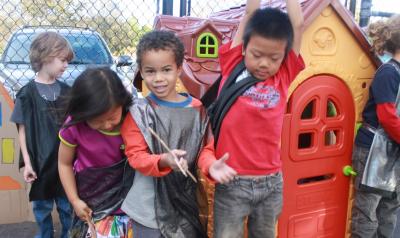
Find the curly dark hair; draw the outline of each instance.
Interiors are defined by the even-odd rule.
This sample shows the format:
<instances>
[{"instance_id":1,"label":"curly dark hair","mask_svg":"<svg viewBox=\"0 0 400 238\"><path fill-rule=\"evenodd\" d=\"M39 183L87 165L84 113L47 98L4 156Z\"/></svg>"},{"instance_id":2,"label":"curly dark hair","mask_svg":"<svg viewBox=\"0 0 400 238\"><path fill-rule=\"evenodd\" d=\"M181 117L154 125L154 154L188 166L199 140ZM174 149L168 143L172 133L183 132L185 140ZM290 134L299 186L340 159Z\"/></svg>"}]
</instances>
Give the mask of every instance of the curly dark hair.
<instances>
[{"instance_id":1,"label":"curly dark hair","mask_svg":"<svg viewBox=\"0 0 400 238\"><path fill-rule=\"evenodd\" d=\"M372 50L379 55L383 55L385 50L389 52L389 53L393 54L400 49L400 14L391 16L391 18L385 21L378 21L369 25L368 30L368 35L372 42Z\"/></svg>"},{"instance_id":2,"label":"curly dark hair","mask_svg":"<svg viewBox=\"0 0 400 238\"><path fill-rule=\"evenodd\" d=\"M140 69L142 65L142 58L144 53L151 50L171 50L175 56L175 61L178 67L182 66L183 61L184 57L184 46L180 39L172 32L167 31L163 30L155 30L145 34L140 40L137 46L136 57L137 55L137 63Z\"/></svg>"}]
</instances>

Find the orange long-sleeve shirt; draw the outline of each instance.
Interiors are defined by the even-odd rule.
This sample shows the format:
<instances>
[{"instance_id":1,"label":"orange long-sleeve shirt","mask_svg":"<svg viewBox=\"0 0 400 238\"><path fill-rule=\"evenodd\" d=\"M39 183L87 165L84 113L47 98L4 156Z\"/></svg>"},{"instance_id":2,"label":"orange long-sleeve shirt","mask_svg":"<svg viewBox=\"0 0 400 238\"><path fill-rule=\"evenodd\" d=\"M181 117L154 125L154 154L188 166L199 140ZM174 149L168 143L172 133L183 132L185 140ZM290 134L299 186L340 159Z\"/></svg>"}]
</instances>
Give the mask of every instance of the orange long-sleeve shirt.
<instances>
[{"instance_id":1,"label":"orange long-sleeve shirt","mask_svg":"<svg viewBox=\"0 0 400 238\"><path fill-rule=\"evenodd\" d=\"M400 144L400 119L398 115L397 116L396 108L394 103L380 103L382 104L377 104L376 109L378 119L380 124L384 129L389 136L399 144Z\"/></svg>"}]
</instances>

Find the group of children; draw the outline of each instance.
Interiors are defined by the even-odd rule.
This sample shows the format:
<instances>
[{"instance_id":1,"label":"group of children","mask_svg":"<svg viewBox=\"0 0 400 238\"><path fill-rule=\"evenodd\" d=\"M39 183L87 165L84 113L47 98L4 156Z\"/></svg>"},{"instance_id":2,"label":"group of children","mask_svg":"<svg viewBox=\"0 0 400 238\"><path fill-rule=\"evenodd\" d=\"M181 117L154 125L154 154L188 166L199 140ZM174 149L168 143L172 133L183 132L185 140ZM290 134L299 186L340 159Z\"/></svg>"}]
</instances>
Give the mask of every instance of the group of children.
<instances>
[{"instance_id":1,"label":"group of children","mask_svg":"<svg viewBox=\"0 0 400 238\"><path fill-rule=\"evenodd\" d=\"M281 131L289 84L305 66L299 53L303 28L303 16L298 0L287 0L287 14L272 8L259 9L260 0L247 0L245 14L232 41L221 47L219 53L222 78L218 92L221 98L232 85L239 85L241 80L253 79L249 85L224 114L218 127L218 140L214 140L213 130L206 109L199 100L186 93L177 93L176 82L182 70L184 47L181 41L173 33L165 31L153 31L144 35L137 46L137 61L139 71L150 94L144 98L133 97L124 87L117 74L108 68L88 68L77 78L71 88L56 79L63 73L73 56L72 48L63 37L53 32L42 33L35 38L30 50L30 59L36 77L18 92L12 119L18 127L24 170L25 181L32 184L29 196L33 204L33 211L40 230L38 237L54 237L51 213L55 201L63 229L61 237L207 237L205 221L200 218L199 204L205 195L197 181L198 170L208 179L216 183L214 206L214 237L219 238L243 237L246 217L249 237L275 237L275 225L282 208L282 180L280 150Z\"/></svg>"}]
</instances>

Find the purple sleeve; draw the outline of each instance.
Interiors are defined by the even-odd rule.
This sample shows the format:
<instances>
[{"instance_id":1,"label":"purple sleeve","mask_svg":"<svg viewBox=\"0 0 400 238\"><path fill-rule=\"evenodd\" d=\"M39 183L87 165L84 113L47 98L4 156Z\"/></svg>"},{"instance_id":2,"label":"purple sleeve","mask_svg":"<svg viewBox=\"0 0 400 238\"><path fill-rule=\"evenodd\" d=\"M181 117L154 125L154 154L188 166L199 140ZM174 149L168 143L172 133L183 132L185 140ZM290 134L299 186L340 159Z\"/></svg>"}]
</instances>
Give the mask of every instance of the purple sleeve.
<instances>
[{"instance_id":1,"label":"purple sleeve","mask_svg":"<svg viewBox=\"0 0 400 238\"><path fill-rule=\"evenodd\" d=\"M77 141L77 125L73 125L65 128L62 128L59 132L59 137L62 143L63 143L68 146L73 147L77 146L78 142ZM70 119L69 117L66 121L66 124Z\"/></svg>"}]
</instances>

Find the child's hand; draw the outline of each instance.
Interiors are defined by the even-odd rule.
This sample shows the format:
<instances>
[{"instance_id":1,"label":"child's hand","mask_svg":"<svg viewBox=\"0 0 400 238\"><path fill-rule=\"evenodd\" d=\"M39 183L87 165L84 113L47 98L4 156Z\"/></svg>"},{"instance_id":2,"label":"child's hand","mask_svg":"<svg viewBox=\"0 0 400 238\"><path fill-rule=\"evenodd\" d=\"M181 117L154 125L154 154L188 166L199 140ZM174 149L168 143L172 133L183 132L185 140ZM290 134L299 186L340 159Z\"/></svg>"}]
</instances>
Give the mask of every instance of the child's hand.
<instances>
[{"instance_id":1,"label":"child's hand","mask_svg":"<svg viewBox=\"0 0 400 238\"><path fill-rule=\"evenodd\" d=\"M220 183L226 183L232 180L237 173L234 169L227 165L225 162L229 157L229 153L225 153L220 159L213 162L209 169L209 173L212 178L217 182Z\"/></svg>"},{"instance_id":2,"label":"child's hand","mask_svg":"<svg viewBox=\"0 0 400 238\"><path fill-rule=\"evenodd\" d=\"M169 167L175 171L180 171L179 166L178 168L177 162L178 162L184 171L185 171L188 169L188 165L186 160L183 158L186 154L186 152L187 151L174 149L174 150L171 151L171 153L166 153L162 154L160 161L161 168L162 167ZM174 156L171 154L174 154L178 160L178 161L175 161Z\"/></svg>"},{"instance_id":3,"label":"child's hand","mask_svg":"<svg viewBox=\"0 0 400 238\"><path fill-rule=\"evenodd\" d=\"M27 183L31 183L37 179L37 176L33 169L31 165L27 165L27 163L24 168L24 172L23 173L24 179Z\"/></svg>"},{"instance_id":4,"label":"child's hand","mask_svg":"<svg viewBox=\"0 0 400 238\"><path fill-rule=\"evenodd\" d=\"M87 205L85 202L79 199L78 199L75 201L71 202L75 212L78 217L82 220L87 222L91 222L92 211Z\"/></svg>"}]
</instances>

